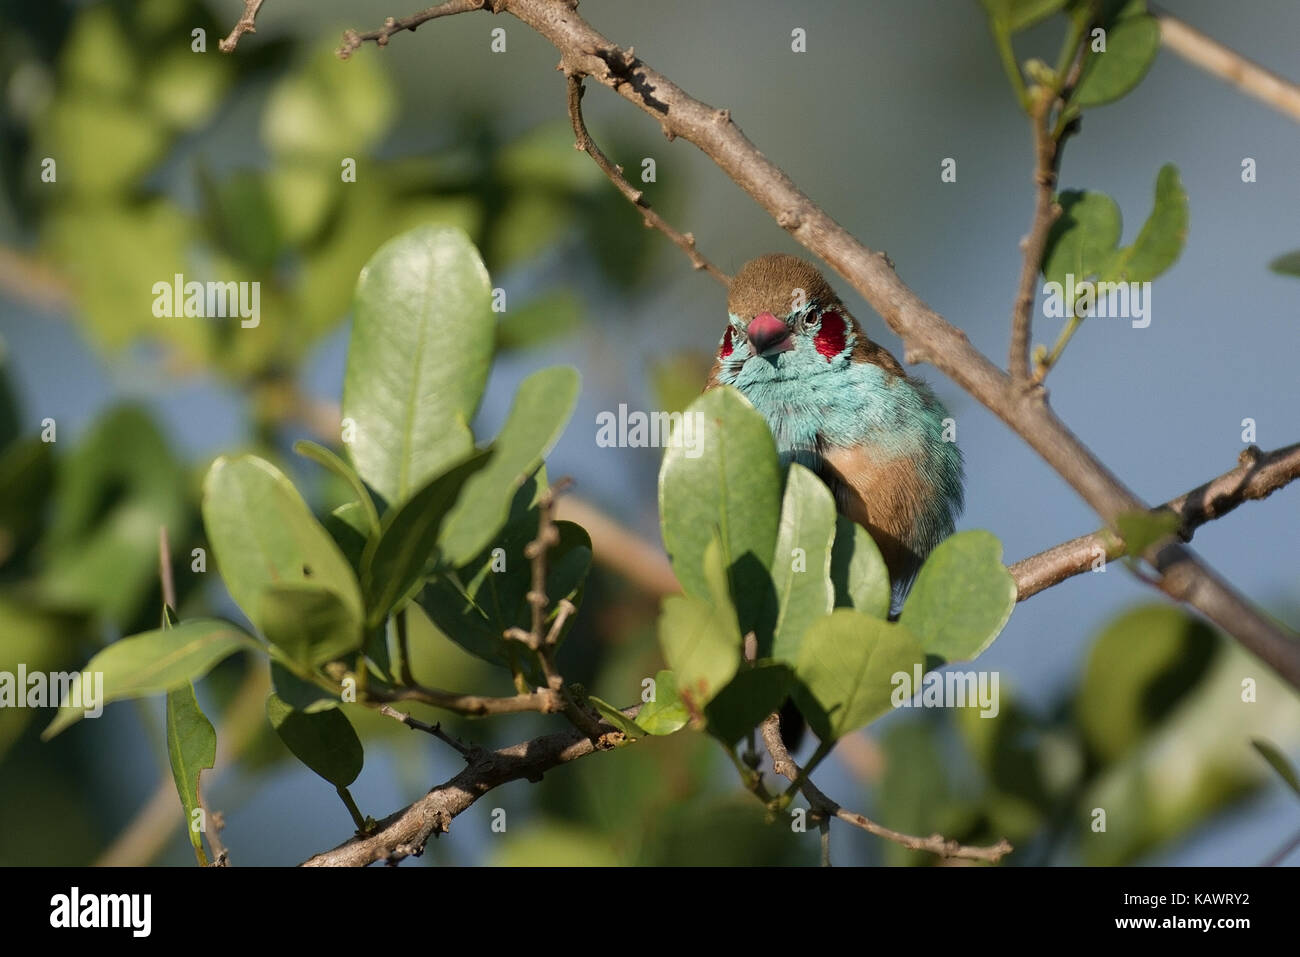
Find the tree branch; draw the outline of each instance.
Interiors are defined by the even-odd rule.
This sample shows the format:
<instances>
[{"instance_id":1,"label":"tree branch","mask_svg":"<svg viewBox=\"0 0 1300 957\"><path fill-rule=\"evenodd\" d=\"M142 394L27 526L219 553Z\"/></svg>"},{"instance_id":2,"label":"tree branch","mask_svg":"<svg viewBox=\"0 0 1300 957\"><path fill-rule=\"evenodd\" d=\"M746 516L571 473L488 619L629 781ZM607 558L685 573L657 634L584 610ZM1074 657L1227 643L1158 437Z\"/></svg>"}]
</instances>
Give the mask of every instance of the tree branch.
<instances>
[{"instance_id":1,"label":"tree branch","mask_svg":"<svg viewBox=\"0 0 1300 957\"><path fill-rule=\"evenodd\" d=\"M1168 502L1156 511L1171 511L1181 518L1180 534L1189 541L1195 530L1208 522L1222 517L1246 501L1261 500L1300 477L1300 444L1296 444L1265 454L1253 445L1242 452L1237 467ZM1016 563L1009 568L1018 588L1018 602L1074 576L1089 571L1102 554L1108 562L1125 554L1124 544L1112 533L1104 531L1075 538Z\"/></svg>"},{"instance_id":2,"label":"tree branch","mask_svg":"<svg viewBox=\"0 0 1300 957\"><path fill-rule=\"evenodd\" d=\"M429 838L448 831L452 819L494 788L516 780L540 781L545 772L593 753L612 749L624 740L623 732L603 724L600 736L594 741L578 729L569 729L494 751L482 751L470 757L467 767L454 777L434 788L419 800L379 822L369 834L355 837L333 849L316 855L304 862L303 866L365 866L380 860L394 865L406 857L421 855ZM633 719L640 708L634 707L622 712Z\"/></svg>"},{"instance_id":3,"label":"tree branch","mask_svg":"<svg viewBox=\"0 0 1300 957\"><path fill-rule=\"evenodd\" d=\"M417 13L403 18L388 17L382 28L363 33L350 30L345 33L337 55L345 60L365 42L374 42L380 47L386 46L393 35L405 31L414 32L420 25L434 19L479 10L489 6L486 0L448 0ZM496 12L497 3L488 8Z\"/></svg>"},{"instance_id":4,"label":"tree branch","mask_svg":"<svg viewBox=\"0 0 1300 957\"><path fill-rule=\"evenodd\" d=\"M904 834L879 824L860 814L845 809L818 789L803 773L782 741L778 714L774 713L762 722L761 730L764 742L772 758L774 771L792 782L797 781L814 814L824 819L833 817L912 850L931 852L945 859L961 859L997 862L1014 849L1005 839L987 847L963 845L938 834L922 837Z\"/></svg>"},{"instance_id":5,"label":"tree branch","mask_svg":"<svg viewBox=\"0 0 1300 957\"><path fill-rule=\"evenodd\" d=\"M633 187L623 175L622 167L612 163L590 136L582 114L581 100L584 93L583 74L566 74L568 111L576 139L575 148L587 153L616 188L641 212L645 227L659 230L685 252L696 270L704 270L725 287L730 285L730 277L697 250L695 237L690 233L680 233L649 206L642 191Z\"/></svg>"},{"instance_id":6,"label":"tree branch","mask_svg":"<svg viewBox=\"0 0 1300 957\"><path fill-rule=\"evenodd\" d=\"M1262 67L1153 5L1149 5L1149 12L1159 21L1162 44L1193 65L1221 79L1296 121L1300 121L1300 86Z\"/></svg>"},{"instance_id":7,"label":"tree branch","mask_svg":"<svg viewBox=\"0 0 1300 957\"><path fill-rule=\"evenodd\" d=\"M227 37L221 40L218 45L221 52L226 53L231 53L235 50L239 40L245 33L256 33L256 18L264 0L244 0L244 10L242 16L236 23Z\"/></svg>"}]
</instances>

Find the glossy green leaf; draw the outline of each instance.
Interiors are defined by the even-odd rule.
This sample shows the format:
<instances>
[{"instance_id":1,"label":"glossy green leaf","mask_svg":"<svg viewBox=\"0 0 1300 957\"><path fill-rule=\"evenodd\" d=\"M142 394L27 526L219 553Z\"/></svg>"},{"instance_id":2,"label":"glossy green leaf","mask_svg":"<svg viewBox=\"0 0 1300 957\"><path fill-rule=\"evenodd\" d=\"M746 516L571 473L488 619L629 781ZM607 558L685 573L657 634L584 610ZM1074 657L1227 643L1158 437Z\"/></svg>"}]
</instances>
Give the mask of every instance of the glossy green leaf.
<instances>
[{"instance_id":1,"label":"glossy green leaf","mask_svg":"<svg viewBox=\"0 0 1300 957\"><path fill-rule=\"evenodd\" d=\"M586 700L598 711L604 720L632 739L643 737L646 733L639 728L635 721L625 716L619 708L600 698L589 694Z\"/></svg>"},{"instance_id":2,"label":"glossy green leaf","mask_svg":"<svg viewBox=\"0 0 1300 957\"><path fill-rule=\"evenodd\" d=\"M311 713L294 710L273 692L267 698L266 709L271 725L286 746L302 763L337 788L345 788L355 780L363 767L364 755L361 743L351 723L338 708Z\"/></svg>"},{"instance_id":3,"label":"glossy green leaf","mask_svg":"<svg viewBox=\"0 0 1300 957\"><path fill-rule=\"evenodd\" d=\"M362 584L366 599L367 621L371 627L379 624L422 575L435 552L439 535L463 490L476 474L491 466L496 453L475 452L413 493L411 497L385 515L379 536L371 540L362 557Z\"/></svg>"},{"instance_id":4,"label":"glossy green leaf","mask_svg":"<svg viewBox=\"0 0 1300 957\"><path fill-rule=\"evenodd\" d=\"M310 440L300 440L294 444L294 450L299 454L310 459L328 470L349 485L355 497L354 503L360 510L360 515L364 520L364 524L356 529L368 538L379 531L380 523L377 509L373 498L357 473L349 464L328 448Z\"/></svg>"},{"instance_id":5,"label":"glossy green leaf","mask_svg":"<svg viewBox=\"0 0 1300 957\"><path fill-rule=\"evenodd\" d=\"M836 609L830 615L816 621L806 632L795 671L800 683L795 687L795 698L809 725L823 742L828 743L870 722L890 709L895 686L893 676L899 673L911 676L917 666L923 667L925 654L917 638L903 624L888 622L850 609Z\"/></svg>"},{"instance_id":6,"label":"glossy green leaf","mask_svg":"<svg viewBox=\"0 0 1300 957\"><path fill-rule=\"evenodd\" d=\"M799 645L805 630L812 621L828 613L834 606L835 595L831 577L832 546L836 527L836 514L834 501L828 488L813 472L796 463L790 466L785 490L775 551L771 567L778 605L771 656L792 663L797 659Z\"/></svg>"},{"instance_id":7,"label":"glossy green leaf","mask_svg":"<svg viewBox=\"0 0 1300 957\"><path fill-rule=\"evenodd\" d=\"M1104 278L1140 282L1153 280L1171 267L1181 254L1187 236L1189 220L1188 198L1180 182L1177 168L1171 164L1165 164L1158 173L1153 209L1134 243L1117 252L1103 270Z\"/></svg>"},{"instance_id":8,"label":"glossy green leaf","mask_svg":"<svg viewBox=\"0 0 1300 957\"><path fill-rule=\"evenodd\" d=\"M310 581L288 581L269 585L264 588L259 599L260 627L267 640L277 647L289 660L303 667L310 668L338 659L359 648L362 642L361 624L335 591Z\"/></svg>"},{"instance_id":9,"label":"glossy green leaf","mask_svg":"<svg viewBox=\"0 0 1300 957\"><path fill-rule=\"evenodd\" d=\"M1119 208L1109 196L1099 192L1065 191L1056 198L1063 210L1049 232L1043 264L1045 281L1059 283L1065 287L1067 274L1072 275L1076 284L1089 277L1099 275L1111 260L1121 236L1122 222Z\"/></svg>"},{"instance_id":10,"label":"glossy green leaf","mask_svg":"<svg viewBox=\"0 0 1300 957\"><path fill-rule=\"evenodd\" d=\"M448 517L437 542L447 562L458 565L469 560L486 546L504 525L515 493L536 470L559 437L575 406L581 379L571 367L552 367L533 373L520 384L507 419L491 447L493 453L485 468L467 482L463 493Z\"/></svg>"},{"instance_id":11,"label":"glossy green leaf","mask_svg":"<svg viewBox=\"0 0 1300 957\"><path fill-rule=\"evenodd\" d=\"M667 450L659 476L659 503L663 537L677 578L688 595L707 600L710 594L704 571L704 553L711 539L720 533L734 601L740 611L742 631L756 630L762 647L776 617L769 567L776 545L780 512L781 478L774 440L765 419L737 390L725 387L706 391L684 414L680 434L686 437Z\"/></svg>"},{"instance_id":12,"label":"glossy green leaf","mask_svg":"<svg viewBox=\"0 0 1300 957\"><path fill-rule=\"evenodd\" d=\"M879 549L871 535L860 525L843 516L837 516L835 537L831 558L831 574L835 595L835 606L851 608L881 618L888 617L892 595L888 571Z\"/></svg>"},{"instance_id":13,"label":"glossy green leaf","mask_svg":"<svg viewBox=\"0 0 1300 957\"><path fill-rule=\"evenodd\" d=\"M902 609L900 620L920 642L926 652L949 661L972 660L985 650L999 634L1009 618L1016 602L1018 587L1002 562L1002 544L992 533L984 530L971 530L958 533L941 542L925 561Z\"/></svg>"},{"instance_id":14,"label":"glossy green leaf","mask_svg":"<svg viewBox=\"0 0 1300 957\"><path fill-rule=\"evenodd\" d=\"M170 628L153 630L113 642L93 657L76 676L68 698L84 703L96 696L98 677L92 679L96 687L87 687L82 693L83 675L102 674L103 696L95 703L99 706L118 700L166 692L203 676L220 661L240 650L264 650L262 646L244 632L227 622L214 619L198 619ZM48 740L83 717L84 708L69 705L60 706L58 714L42 734L42 740Z\"/></svg>"},{"instance_id":15,"label":"glossy green leaf","mask_svg":"<svg viewBox=\"0 0 1300 957\"><path fill-rule=\"evenodd\" d=\"M704 708L709 733L728 745L735 744L781 706L794 687L795 679L792 669L782 662L763 661L750 668L743 668L735 676Z\"/></svg>"},{"instance_id":16,"label":"glossy green leaf","mask_svg":"<svg viewBox=\"0 0 1300 957\"><path fill-rule=\"evenodd\" d=\"M269 462L246 454L235 458L218 457L205 477L202 510L209 541L223 579L233 599L260 630L265 626L259 604L268 585L306 581L333 590L358 624L362 619L362 601L355 574L333 539L312 514L291 482Z\"/></svg>"},{"instance_id":17,"label":"glossy green leaf","mask_svg":"<svg viewBox=\"0 0 1300 957\"><path fill-rule=\"evenodd\" d=\"M355 439L346 447L359 475L395 506L435 475L473 449L473 437L468 426L485 386L495 335L493 318L489 310L490 286L486 268L468 236L454 228L425 225L386 242L369 260L358 281L342 403L343 418L355 426Z\"/></svg>"},{"instance_id":18,"label":"glossy green leaf","mask_svg":"<svg viewBox=\"0 0 1300 957\"><path fill-rule=\"evenodd\" d=\"M531 563L524 550L537 534L538 516L535 508L510 523L484 551L452 575L439 573L425 587L416 599L434 625L452 641L478 657L497 665L526 664L532 659L519 642L506 639L502 634L510 627L528 628L531 623L531 608L526 597L531 585ZM591 541L584 529L573 523L562 521L556 523L559 540L549 551L546 593L554 608L561 598L581 606L582 588L591 565ZM566 629L571 628L574 616L570 616ZM546 622L553 620L554 610Z\"/></svg>"},{"instance_id":19,"label":"glossy green leaf","mask_svg":"<svg viewBox=\"0 0 1300 957\"><path fill-rule=\"evenodd\" d=\"M1145 76L1155 58L1160 43L1160 26L1154 18L1145 15L1124 18L1114 23L1107 32L1105 52L1088 53L1080 79L1071 102L1081 107L1093 107L1114 101L1131 91Z\"/></svg>"},{"instance_id":20,"label":"glossy green leaf","mask_svg":"<svg viewBox=\"0 0 1300 957\"><path fill-rule=\"evenodd\" d=\"M216 752L216 735L214 727L199 707L192 683L187 683L167 694L166 719L168 755L175 783L182 805L186 830L200 864L205 866L207 861L202 842L202 833L193 826L196 819L195 811L201 809L198 791L201 771L214 767Z\"/></svg>"},{"instance_id":21,"label":"glossy green leaf","mask_svg":"<svg viewBox=\"0 0 1300 957\"><path fill-rule=\"evenodd\" d=\"M676 676L679 694L693 713L698 713L735 675L741 660L741 636L735 625L734 616L694 597L677 595L665 598L658 626L659 641L667 663Z\"/></svg>"},{"instance_id":22,"label":"glossy green leaf","mask_svg":"<svg viewBox=\"0 0 1300 957\"><path fill-rule=\"evenodd\" d=\"M676 676L672 671L664 669L657 672L654 678L655 686L655 695L653 700L643 704L637 715L636 723L647 734L656 736L669 735L679 730L687 724L690 716L688 709L678 693Z\"/></svg>"},{"instance_id":23,"label":"glossy green leaf","mask_svg":"<svg viewBox=\"0 0 1300 957\"><path fill-rule=\"evenodd\" d=\"M290 707L297 711L311 713L336 707L341 703L337 694L332 694L322 686L298 676L273 658L270 663L272 687L276 695Z\"/></svg>"}]
</instances>

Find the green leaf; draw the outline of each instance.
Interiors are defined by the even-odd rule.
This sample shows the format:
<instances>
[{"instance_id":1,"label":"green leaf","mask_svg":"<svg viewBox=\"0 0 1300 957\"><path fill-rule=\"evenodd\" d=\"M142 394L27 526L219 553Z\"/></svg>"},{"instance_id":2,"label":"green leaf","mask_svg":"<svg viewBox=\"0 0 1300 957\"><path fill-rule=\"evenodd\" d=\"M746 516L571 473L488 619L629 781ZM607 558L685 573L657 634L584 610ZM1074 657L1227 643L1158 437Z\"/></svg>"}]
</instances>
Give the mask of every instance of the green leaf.
<instances>
[{"instance_id":1,"label":"green leaf","mask_svg":"<svg viewBox=\"0 0 1300 957\"><path fill-rule=\"evenodd\" d=\"M345 788L355 780L363 767L364 755L361 743L352 725L342 711L336 708L312 713L296 711L273 692L267 698L266 709L271 725L288 749L306 766L337 788Z\"/></svg>"},{"instance_id":2,"label":"green leaf","mask_svg":"<svg viewBox=\"0 0 1300 957\"><path fill-rule=\"evenodd\" d=\"M279 662L272 659L270 665L272 688L278 697L295 710L310 713L337 707L340 703L339 696L332 694L320 685L302 678L295 674Z\"/></svg>"},{"instance_id":3,"label":"green leaf","mask_svg":"<svg viewBox=\"0 0 1300 957\"><path fill-rule=\"evenodd\" d=\"M143 603L157 593L159 527L166 526L175 541L185 534L192 520L186 501L186 474L152 419L143 409L128 406L115 409L99 419L67 458L59 464L52 502L53 517L43 548L48 556L40 580L42 594L55 602L99 613L122 628L129 627Z\"/></svg>"},{"instance_id":4,"label":"green leaf","mask_svg":"<svg viewBox=\"0 0 1300 957\"><path fill-rule=\"evenodd\" d=\"M371 628L379 624L422 575L436 548L440 531L469 480L491 463L492 456L485 452L475 452L469 458L428 482L401 505L386 514L378 537L371 540L362 556L362 581L368 613L367 621Z\"/></svg>"},{"instance_id":5,"label":"green leaf","mask_svg":"<svg viewBox=\"0 0 1300 957\"><path fill-rule=\"evenodd\" d=\"M469 425L485 385L495 337L487 270L469 238L458 229L425 225L386 242L367 263L358 281L342 403L343 417L355 425L355 439L346 448L361 477L395 506L474 447Z\"/></svg>"},{"instance_id":6,"label":"green leaf","mask_svg":"<svg viewBox=\"0 0 1300 957\"><path fill-rule=\"evenodd\" d=\"M676 434L685 438L669 446L659 475L659 504L663 537L677 578L688 595L708 600L710 593L704 570L704 553L714 534L720 534L733 598L741 614L740 628L758 633L760 648L769 643L775 612L769 566L776 545L780 512L781 476L774 440L764 417L735 389L725 387L707 391L683 414L682 427Z\"/></svg>"},{"instance_id":7,"label":"green leaf","mask_svg":"<svg viewBox=\"0 0 1300 957\"><path fill-rule=\"evenodd\" d=\"M843 516L837 516L835 537L831 558L831 576L835 593L835 606L852 608L879 618L887 618L890 609L892 594L887 568L875 541L863 527Z\"/></svg>"},{"instance_id":8,"label":"green leaf","mask_svg":"<svg viewBox=\"0 0 1300 957\"><path fill-rule=\"evenodd\" d=\"M1270 262L1268 268L1277 273L1290 276L1300 276L1300 249L1278 257Z\"/></svg>"},{"instance_id":9,"label":"green leaf","mask_svg":"<svg viewBox=\"0 0 1300 957\"><path fill-rule=\"evenodd\" d=\"M203 218L214 245L237 261L246 265L259 275L269 270L283 249L283 241L274 203L265 176L255 172L236 172L219 180L200 167L198 179L202 201Z\"/></svg>"},{"instance_id":10,"label":"green leaf","mask_svg":"<svg viewBox=\"0 0 1300 957\"><path fill-rule=\"evenodd\" d=\"M797 658L799 643L808 624L833 609L835 594L830 575L832 548L836 525L836 510L830 491L816 475L800 464L791 464L787 479L775 552L771 566L778 604L771 657L793 662Z\"/></svg>"},{"instance_id":11,"label":"green leaf","mask_svg":"<svg viewBox=\"0 0 1300 957\"><path fill-rule=\"evenodd\" d=\"M75 677L68 698L88 704L98 690L98 674L102 674L103 694L93 705L100 706L113 701L169 691L204 675L219 662L239 650L263 650L262 646L241 630L226 622L214 619L199 619L171 628L153 630L113 642L94 656ZM41 735L47 741L82 717L85 708L62 704L57 715ZM87 688L82 696L83 677L95 674L95 688Z\"/></svg>"},{"instance_id":12,"label":"green leaf","mask_svg":"<svg viewBox=\"0 0 1300 957\"><path fill-rule=\"evenodd\" d=\"M901 673L911 676L916 666L923 666L925 654L917 638L902 624L885 621L853 610L836 609L829 615L813 623L805 635L795 671L800 683L795 689L795 698L809 725L823 743L829 743L870 722L890 709L894 690L893 675Z\"/></svg>"},{"instance_id":13,"label":"green leaf","mask_svg":"<svg viewBox=\"0 0 1300 957\"><path fill-rule=\"evenodd\" d=\"M1141 744L1147 735L1204 676L1216 649L1214 630L1178 609L1160 604L1135 608L1111 622L1093 644L1087 660L1076 702L1079 724L1092 751L1104 762L1114 761Z\"/></svg>"},{"instance_id":14,"label":"green leaf","mask_svg":"<svg viewBox=\"0 0 1300 957\"><path fill-rule=\"evenodd\" d=\"M463 495L449 514L438 544L449 564L458 565L469 560L488 544L504 525L515 493L538 467L559 437L575 406L580 385L578 373L570 367L553 367L533 373L520 384L506 422L491 447L493 454L483 471L467 481Z\"/></svg>"},{"instance_id":15,"label":"green leaf","mask_svg":"<svg viewBox=\"0 0 1300 957\"><path fill-rule=\"evenodd\" d=\"M310 440L300 440L294 444L294 451L325 468L349 485L355 497L354 502L366 523L356 529L368 538L377 533L380 527L378 512L373 498L357 473L350 465L328 448Z\"/></svg>"},{"instance_id":16,"label":"green leaf","mask_svg":"<svg viewBox=\"0 0 1300 957\"><path fill-rule=\"evenodd\" d=\"M1180 182L1177 168L1171 164L1165 164L1158 173L1153 209L1133 245L1121 249L1102 270L1103 278L1139 282L1153 280L1171 267L1181 254L1188 233L1189 213L1188 198Z\"/></svg>"},{"instance_id":17,"label":"green leaf","mask_svg":"<svg viewBox=\"0 0 1300 957\"><path fill-rule=\"evenodd\" d=\"M997 26L1012 32L1023 30L1040 22L1061 9L1067 0L981 0L987 13Z\"/></svg>"},{"instance_id":18,"label":"green leaf","mask_svg":"<svg viewBox=\"0 0 1300 957\"><path fill-rule=\"evenodd\" d=\"M305 668L311 668L340 658L360 647L363 638L360 623L335 591L309 581L275 583L266 587L260 596L259 605L262 631L268 640L283 652L287 659Z\"/></svg>"},{"instance_id":19,"label":"green leaf","mask_svg":"<svg viewBox=\"0 0 1300 957\"><path fill-rule=\"evenodd\" d=\"M622 731L630 738L634 739L643 737L645 733L633 720L626 717L619 708L593 695L588 695L586 699L601 715L608 723Z\"/></svg>"},{"instance_id":20,"label":"green leaf","mask_svg":"<svg viewBox=\"0 0 1300 957\"><path fill-rule=\"evenodd\" d=\"M982 530L969 530L954 535L939 544L925 561L902 609L900 620L919 641L926 652L949 661L972 660L988 647L1006 624L1016 603L1017 586L1002 562L1002 544L992 533Z\"/></svg>"},{"instance_id":21,"label":"green leaf","mask_svg":"<svg viewBox=\"0 0 1300 957\"><path fill-rule=\"evenodd\" d=\"M199 707L192 683L187 682L182 686L167 693L166 717L168 754L173 776L183 809L186 829L200 865L205 867L207 860L203 848L201 832L194 827L195 811L201 808L198 789L201 771L215 766L216 738L215 729Z\"/></svg>"},{"instance_id":22,"label":"green leaf","mask_svg":"<svg viewBox=\"0 0 1300 957\"><path fill-rule=\"evenodd\" d=\"M334 591L359 626L362 619L362 601L355 574L334 540L314 517L290 481L268 461L247 454L233 459L218 457L205 477L202 510L209 541L225 583L232 597L259 630L264 630L264 620L259 605L268 585L308 581Z\"/></svg>"},{"instance_id":23,"label":"green leaf","mask_svg":"<svg viewBox=\"0 0 1300 957\"><path fill-rule=\"evenodd\" d=\"M795 677L790 667L781 662L763 661L750 668L741 669L705 708L708 731L729 746L739 741L771 714L778 709L794 687Z\"/></svg>"},{"instance_id":24,"label":"green leaf","mask_svg":"<svg viewBox=\"0 0 1300 957\"><path fill-rule=\"evenodd\" d=\"M678 731L688 723L690 715L678 692L676 675L671 670L661 670L654 676L655 688L655 696L653 700L643 704L637 715L636 724L647 734L657 736L668 735Z\"/></svg>"},{"instance_id":25,"label":"green leaf","mask_svg":"<svg viewBox=\"0 0 1300 957\"><path fill-rule=\"evenodd\" d=\"M1153 545L1178 531L1181 526L1180 516L1171 511L1161 510L1156 511L1138 510L1116 516L1115 528L1124 543L1126 555L1140 556Z\"/></svg>"},{"instance_id":26,"label":"green leaf","mask_svg":"<svg viewBox=\"0 0 1300 957\"><path fill-rule=\"evenodd\" d=\"M1300 797L1300 777L1295 768L1281 751L1274 744L1259 738L1254 738L1251 743L1258 753L1270 764L1294 794Z\"/></svg>"},{"instance_id":27,"label":"green leaf","mask_svg":"<svg viewBox=\"0 0 1300 957\"><path fill-rule=\"evenodd\" d=\"M1087 108L1111 102L1125 95L1142 80L1155 58L1160 43L1160 26L1154 18L1144 15L1123 18L1114 23L1106 34L1106 52L1089 52L1071 102L1076 105Z\"/></svg>"},{"instance_id":28,"label":"green leaf","mask_svg":"<svg viewBox=\"0 0 1300 957\"><path fill-rule=\"evenodd\" d=\"M417 600L435 626L452 641L482 659L498 665L526 664L531 659L519 642L506 639L502 634L511 627L530 627L531 609L526 596L531 587L531 566L524 549L537 535L538 515L535 507L512 522L492 544L453 575L438 574L424 587ZM562 521L556 523L559 540L549 553L546 593L555 605L563 598L580 607L582 590L592 560L591 541L584 529L573 523ZM575 616L571 616L565 630L571 627Z\"/></svg>"},{"instance_id":29,"label":"green leaf","mask_svg":"<svg viewBox=\"0 0 1300 957\"><path fill-rule=\"evenodd\" d=\"M667 663L676 676L678 692L691 711L697 714L735 675L741 660L741 636L736 627L733 616L705 602L689 596L676 595L665 598L658 626L659 641Z\"/></svg>"},{"instance_id":30,"label":"green leaf","mask_svg":"<svg viewBox=\"0 0 1300 957\"><path fill-rule=\"evenodd\" d=\"M1109 196L1098 192L1064 191L1056 198L1063 210L1049 232L1043 263L1043 273L1046 281L1060 283L1064 288L1067 274L1072 275L1077 283L1091 276L1099 275L1112 259L1121 236L1122 222L1119 208Z\"/></svg>"}]
</instances>

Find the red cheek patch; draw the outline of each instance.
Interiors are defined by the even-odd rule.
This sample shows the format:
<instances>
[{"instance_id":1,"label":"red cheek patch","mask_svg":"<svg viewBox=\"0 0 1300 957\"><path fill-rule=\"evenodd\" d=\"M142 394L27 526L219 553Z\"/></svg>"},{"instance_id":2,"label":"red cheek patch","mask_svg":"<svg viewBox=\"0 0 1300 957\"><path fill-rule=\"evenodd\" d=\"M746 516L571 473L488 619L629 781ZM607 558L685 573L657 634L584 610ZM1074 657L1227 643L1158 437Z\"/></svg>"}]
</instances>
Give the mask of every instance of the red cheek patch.
<instances>
[{"instance_id":1,"label":"red cheek patch","mask_svg":"<svg viewBox=\"0 0 1300 957\"><path fill-rule=\"evenodd\" d=\"M719 350L719 354L720 358L725 359L730 356L733 350L732 335L732 328L729 324L725 331L721 346Z\"/></svg>"},{"instance_id":2,"label":"red cheek patch","mask_svg":"<svg viewBox=\"0 0 1300 957\"><path fill-rule=\"evenodd\" d=\"M814 340L817 351L829 361L844 351L846 344L846 324L838 312L828 311L822 314L820 326Z\"/></svg>"}]
</instances>

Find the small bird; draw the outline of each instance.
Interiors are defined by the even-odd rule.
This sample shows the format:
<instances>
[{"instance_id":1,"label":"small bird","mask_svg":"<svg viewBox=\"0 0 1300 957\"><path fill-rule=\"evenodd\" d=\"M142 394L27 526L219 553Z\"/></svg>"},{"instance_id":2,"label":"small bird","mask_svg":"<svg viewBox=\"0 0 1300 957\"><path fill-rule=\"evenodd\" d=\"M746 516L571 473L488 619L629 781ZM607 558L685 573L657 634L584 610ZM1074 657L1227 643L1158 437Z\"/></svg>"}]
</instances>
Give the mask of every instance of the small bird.
<instances>
[{"instance_id":1,"label":"small bird","mask_svg":"<svg viewBox=\"0 0 1300 957\"><path fill-rule=\"evenodd\" d=\"M729 384L742 392L769 423L783 466L795 461L816 472L833 493L838 512L867 529L878 546L890 574L895 611L900 605L925 557L950 533L963 506L963 458L955 443L944 438L947 411L925 383L906 374L894 355L865 335L818 270L811 264L791 255L774 254L759 257L744 265L731 282L728 298L729 316L705 390Z\"/></svg>"}]
</instances>

